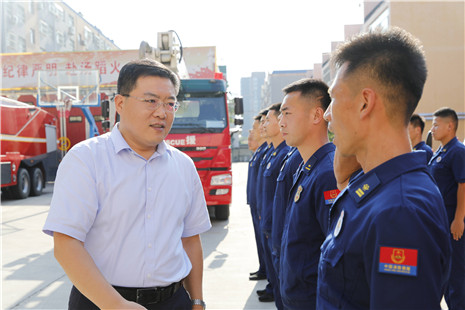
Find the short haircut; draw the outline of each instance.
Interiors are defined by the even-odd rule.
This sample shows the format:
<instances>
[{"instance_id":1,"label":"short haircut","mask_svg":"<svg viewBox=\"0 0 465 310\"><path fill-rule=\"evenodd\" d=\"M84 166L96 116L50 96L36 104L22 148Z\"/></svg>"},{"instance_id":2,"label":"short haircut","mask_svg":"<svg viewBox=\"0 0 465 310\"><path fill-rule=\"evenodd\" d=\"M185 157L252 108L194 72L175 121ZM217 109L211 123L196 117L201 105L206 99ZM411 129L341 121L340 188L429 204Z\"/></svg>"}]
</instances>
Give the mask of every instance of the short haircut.
<instances>
[{"instance_id":1,"label":"short haircut","mask_svg":"<svg viewBox=\"0 0 465 310\"><path fill-rule=\"evenodd\" d=\"M176 95L179 93L180 81L177 75L172 71L161 63L154 60L148 59L143 59L141 60L132 61L124 65L120 71L117 84L117 93L123 95L128 95L136 86L137 80L141 77L156 76L169 79L172 83L175 89Z\"/></svg>"},{"instance_id":2,"label":"short haircut","mask_svg":"<svg viewBox=\"0 0 465 310\"><path fill-rule=\"evenodd\" d=\"M262 116L260 113L258 116L257 114L254 118L254 121L260 121Z\"/></svg>"},{"instance_id":3,"label":"short haircut","mask_svg":"<svg viewBox=\"0 0 465 310\"><path fill-rule=\"evenodd\" d=\"M277 117L280 113L281 103L275 103L268 107L269 112L270 111L274 111L274 112Z\"/></svg>"},{"instance_id":4,"label":"short haircut","mask_svg":"<svg viewBox=\"0 0 465 310\"><path fill-rule=\"evenodd\" d=\"M447 107L444 107L437 110L433 113L433 116L438 117L444 118L448 118L453 122L454 126L454 130L456 131L458 127L458 117L456 112L452 109Z\"/></svg>"},{"instance_id":5,"label":"short haircut","mask_svg":"<svg viewBox=\"0 0 465 310\"><path fill-rule=\"evenodd\" d=\"M339 68L347 62L346 76L356 74L360 77L366 77L378 83L384 90L384 97L389 101L386 107L389 118L398 117L400 112L404 119L404 124L407 125L411 116L416 108L421 97L427 76L427 70L424 52L420 41L403 29L394 27L385 32L376 31L359 35L340 45L331 59L332 64Z\"/></svg>"},{"instance_id":6,"label":"short haircut","mask_svg":"<svg viewBox=\"0 0 465 310\"><path fill-rule=\"evenodd\" d=\"M421 116L417 114L413 114L410 119L410 124L414 127L420 127L421 129L421 130L422 135L424 130L425 124L425 119Z\"/></svg>"},{"instance_id":7,"label":"short haircut","mask_svg":"<svg viewBox=\"0 0 465 310\"><path fill-rule=\"evenodd\" d=\"M263 109L259 112L260 118L266 116L268 112L268 109Z\"/></svg>"},{"instance_id":8,"label":"short haircut","mask_svg":"<svg viewBox=\"0 0 465 310\"><path fill-rule=\"evenodd\" d=\"M331 102L331 99L328 92L328 85L321 80L309 78L305 78L290 84L283 89L283 91L286 95L293 92L300 92L301 96L316 100L320 106L325 112Z\"/></svg>"}]
</instances>

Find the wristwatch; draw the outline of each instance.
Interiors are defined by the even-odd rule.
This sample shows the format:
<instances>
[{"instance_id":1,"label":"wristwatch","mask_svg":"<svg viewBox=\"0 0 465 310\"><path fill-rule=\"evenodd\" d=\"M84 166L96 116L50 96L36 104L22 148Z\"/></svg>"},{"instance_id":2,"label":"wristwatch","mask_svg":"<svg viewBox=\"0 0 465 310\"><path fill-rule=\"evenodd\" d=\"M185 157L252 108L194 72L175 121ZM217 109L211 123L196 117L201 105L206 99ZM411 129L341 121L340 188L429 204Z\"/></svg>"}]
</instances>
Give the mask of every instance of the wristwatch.
<instances>
[{"instance_id":1,"label":"wristwatch","mask_svg":"<svg viewBox=\"0 0 465 310\"><path fill-rule=\"evenodd\" d=\"M206 305L204 301L200 299L192 299L192 305L200 305L204 308L202 309L206 309Z\"/></svg>"}]
</instances>

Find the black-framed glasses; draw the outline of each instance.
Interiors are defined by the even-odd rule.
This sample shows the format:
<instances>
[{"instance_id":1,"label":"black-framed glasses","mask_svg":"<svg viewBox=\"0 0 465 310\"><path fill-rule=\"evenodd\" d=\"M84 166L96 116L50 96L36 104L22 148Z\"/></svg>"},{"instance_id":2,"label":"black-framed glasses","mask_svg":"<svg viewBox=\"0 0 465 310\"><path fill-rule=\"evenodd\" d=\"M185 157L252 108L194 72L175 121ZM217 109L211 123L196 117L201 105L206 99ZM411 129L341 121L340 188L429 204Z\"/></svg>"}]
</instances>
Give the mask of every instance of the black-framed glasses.
<instances>
[{"instance_id":1,"label":"black-framed glasses","mask_svg":"<svg viewBox=\"0 0 465 310\"><path fill-rule=\"evenodd\" d=\"M142 98L134 96L127 94L122 94L122 96L132 98L142 102L145 103L147 109L153 111L157 110L163 103L163 105L165 110L171 112L176 112L179 108L180 104L176 101L172 101L164 102L158 98L156 97L152 97Z\"/></svg>"}]
</instances>

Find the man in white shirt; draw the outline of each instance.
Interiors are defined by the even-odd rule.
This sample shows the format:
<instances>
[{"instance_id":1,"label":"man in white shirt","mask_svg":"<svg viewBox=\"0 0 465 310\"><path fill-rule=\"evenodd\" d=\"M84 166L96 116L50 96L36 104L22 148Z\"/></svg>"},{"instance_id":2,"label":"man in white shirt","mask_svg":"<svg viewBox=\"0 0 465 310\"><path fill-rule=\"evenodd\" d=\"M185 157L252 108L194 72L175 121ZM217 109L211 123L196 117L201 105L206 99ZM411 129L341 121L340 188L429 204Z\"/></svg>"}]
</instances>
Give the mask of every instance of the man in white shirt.
<instances>
[{"instance_id":1,"label":"man in white shirt","mask_svg":"<svg viewBox=\"0 0 465 310\"><path fill-rule=\"evenodd\" d=\"M200 180L192 160L163 141L170 131L178 105L176 100L180 82L175 74L158 62L146 59L127 63L120 71L115 106L121 120L111 132L82 142L73 147L64 158L58 170L50 211L43 230L54 237L55 256L74 285L70 296L69 309L201 309L205 307L202 297L203 257L199 234L208 230L211 226Z\"/></svg>"}]
</instances>

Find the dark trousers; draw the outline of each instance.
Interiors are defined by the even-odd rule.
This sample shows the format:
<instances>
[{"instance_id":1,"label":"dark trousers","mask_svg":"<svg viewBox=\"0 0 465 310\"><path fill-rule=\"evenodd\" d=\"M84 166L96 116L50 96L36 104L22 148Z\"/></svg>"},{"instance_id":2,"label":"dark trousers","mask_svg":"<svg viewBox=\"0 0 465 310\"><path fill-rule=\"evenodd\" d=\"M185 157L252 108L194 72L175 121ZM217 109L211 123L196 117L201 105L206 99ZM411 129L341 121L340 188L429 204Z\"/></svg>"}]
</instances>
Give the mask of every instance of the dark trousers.
<instances>
[{"instance_id":1,"label":"dark trousers","mask_svg":"<svg viewBox=\"0 0 465 310\"><path fill-rule=\"evenodd\" d=\"M278 310L283 309L283 306L280 294L279 287L279 281L273 265L271 249L271 234L263 233L262 235L263 239L264 251L264 256L267 272L267 278L272 289L273 295L275 299L275 304Z\"/></svg>"},{"instance_id":2,"label":"dark trousers","mask_svg":"<svg viewBox=\"0 0 465 310\"><path fill-rule=\"evenodd\" d=\"M465 310L465 236L461 236L463 237L457 241L451 237L452 251L452 258L451 271L449 281L446 290L445 295L445 299L449 309L454 310Z\"/></svg>"},{"instance_id":3,"label":"dark trousers","mask_svg":"<svg viewBox=\"0 0 465 310\"><path fill-rule=\"evenodd\" d=\"M162 302L153 304L143 304L144 307L150 310L169 310L173 309L180 310L192 310L192 304L189 295L182 285L172 297ZM73 285L70 295L68 307L69 310L99 310L99 308L86 297L82 294Z\"/></svg>"},{"instance_id":4,"label":"dark trousers","mask_svg":"<svg viewBox=\"0 0 465 310\"><path fill-rule=\"evenodd\" d=\"M257 213L257 209L256 206L250 205L252 219L257 249L257 253L259 262L259 268L258 272L263 275L267 274L266 273L266 267L263 255L263 246L261 238L262 234L260 228L259 218Z\"/></svg>"}]
</instances>

